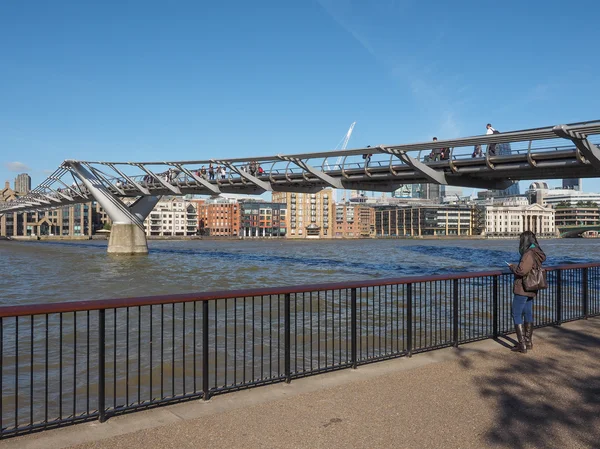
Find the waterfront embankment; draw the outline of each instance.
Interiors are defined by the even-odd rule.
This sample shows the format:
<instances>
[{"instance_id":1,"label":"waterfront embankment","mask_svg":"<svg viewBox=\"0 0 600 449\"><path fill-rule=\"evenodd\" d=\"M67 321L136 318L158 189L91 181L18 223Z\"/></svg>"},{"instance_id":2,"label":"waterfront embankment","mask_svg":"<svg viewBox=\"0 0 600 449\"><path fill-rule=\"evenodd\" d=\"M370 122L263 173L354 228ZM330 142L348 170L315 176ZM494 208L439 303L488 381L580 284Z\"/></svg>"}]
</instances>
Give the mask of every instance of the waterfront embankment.
<instances>
[{"instance_id":1,"label":"waterfront embankment","mask_svg":"<svg viewBox=\"0 0 600 449\"><path fill-rule=\"evenodd\" d=\"M526 355L513 353L505 347L507 341L496 342L488 340L403 358L297 380L289 384L279 384L213 397L209 402L195 401L112 418L103 424L93 422L6 440L2 444L3 449L110 449L120 447L133 449L196 448L349 448L484 448L596 448L600 437L600 318L592 318L534 331L535 348Z\"/></svg>"}]
</instances>

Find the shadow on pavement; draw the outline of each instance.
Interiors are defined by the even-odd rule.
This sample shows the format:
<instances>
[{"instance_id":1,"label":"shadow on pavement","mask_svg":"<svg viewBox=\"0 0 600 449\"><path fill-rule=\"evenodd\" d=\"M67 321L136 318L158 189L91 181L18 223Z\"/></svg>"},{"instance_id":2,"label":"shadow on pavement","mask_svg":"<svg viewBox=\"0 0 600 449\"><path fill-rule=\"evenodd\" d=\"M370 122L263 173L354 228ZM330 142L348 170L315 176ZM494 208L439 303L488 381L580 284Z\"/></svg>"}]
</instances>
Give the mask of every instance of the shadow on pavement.
<instances>
[{"instance_id":1,"label":"shadow on pavement","mask_svg":"<svg viewBox=\"0 0 600 449\"><path fill-rule=\"evenodd\" d=\"M535 351L527 355L511 354L506 359L507 363L490 374L476 378L480 394L489 402L496 406L495 424L483 436L490 446L505 446L513 448L541 447L600 447L600 338L580 331L559 327L554 334L554 340L537 340L538 353L543 344L549 346L545 356L536 355Z\"/></svg>"}]
</instances>

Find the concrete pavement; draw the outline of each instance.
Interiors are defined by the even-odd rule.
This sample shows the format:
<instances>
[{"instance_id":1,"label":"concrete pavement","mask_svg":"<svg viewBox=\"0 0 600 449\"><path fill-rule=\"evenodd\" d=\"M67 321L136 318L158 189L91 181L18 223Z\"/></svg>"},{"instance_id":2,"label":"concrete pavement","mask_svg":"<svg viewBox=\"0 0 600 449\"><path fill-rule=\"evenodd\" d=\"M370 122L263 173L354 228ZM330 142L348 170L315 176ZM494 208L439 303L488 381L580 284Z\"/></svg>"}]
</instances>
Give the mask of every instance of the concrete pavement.
<instances>
[{"instance_id":1,"label":"concrete pavement","mask_svg":"<svg viewBox=\"0 0 600 449\"><path fill-rule=\"evenodd\" d=\"M71 448L75 449L238 448L481 448L489 447L528 448L600 448L600 317L534 331L535 348L526 355L513 353L501 344L490 340L389 361L297 380L288 385L280 384L217 396L207 402L197 401L112 418L102 425L94 422L1 441L0 449Z\"/></svg>"}]
</instances>

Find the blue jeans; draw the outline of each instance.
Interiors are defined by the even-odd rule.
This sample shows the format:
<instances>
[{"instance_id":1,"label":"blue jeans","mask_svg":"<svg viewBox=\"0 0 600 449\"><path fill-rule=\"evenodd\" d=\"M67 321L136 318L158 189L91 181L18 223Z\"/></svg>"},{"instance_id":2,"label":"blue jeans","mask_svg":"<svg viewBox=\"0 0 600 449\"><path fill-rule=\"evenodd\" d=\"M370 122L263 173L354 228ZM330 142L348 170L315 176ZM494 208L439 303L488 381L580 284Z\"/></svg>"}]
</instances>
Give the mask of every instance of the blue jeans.
<instances>
[{"instance_id":1,"label":"blue jeans","mask_svg":"<svg viewBox=\"0 0 600 449\"><path fill-rule=\"evenodd\" d=\"M525 296L515 294L513 299L512 308L512 314L515 325L523 324L523 314L525 317L525 322L533 322L533 299Z\"/></svg>"}]
</instances>

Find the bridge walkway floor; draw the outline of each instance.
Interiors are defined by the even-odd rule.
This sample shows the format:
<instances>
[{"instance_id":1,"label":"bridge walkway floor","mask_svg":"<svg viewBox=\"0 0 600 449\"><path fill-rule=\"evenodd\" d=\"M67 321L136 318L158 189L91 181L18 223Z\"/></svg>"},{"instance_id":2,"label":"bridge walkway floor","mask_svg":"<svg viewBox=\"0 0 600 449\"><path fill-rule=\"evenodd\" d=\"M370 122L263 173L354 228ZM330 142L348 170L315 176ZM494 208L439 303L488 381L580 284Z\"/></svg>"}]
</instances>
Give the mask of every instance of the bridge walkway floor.
<instances>
[{"instance_id":1,"label":"bridge walkway floor","mask_svg":"<svg viewBox=\"0 0 600 449\"><path fill-rule=\"evenodd\" d=\"M197 401L112 418L105 424L91 423L10 439L0 443L1 449L66 448L80 449L129 448L349 448L597 448L600 440L600 317L539 330L534 333L535 348L526 355L513 353L504 346L509 340L497 342L490 340L379 363L293 381L290 385L280 384L218 396L207 402Z\"/></svg>"}]
</instances>

